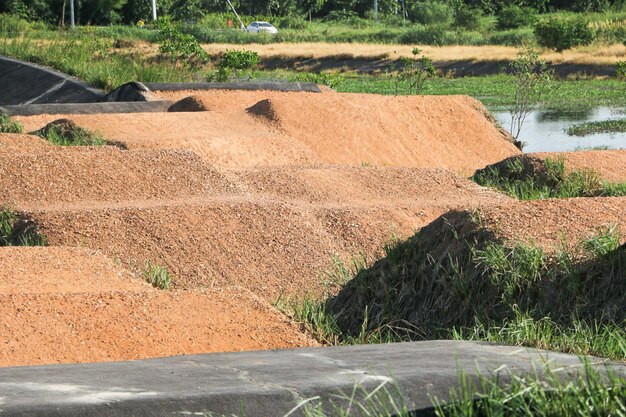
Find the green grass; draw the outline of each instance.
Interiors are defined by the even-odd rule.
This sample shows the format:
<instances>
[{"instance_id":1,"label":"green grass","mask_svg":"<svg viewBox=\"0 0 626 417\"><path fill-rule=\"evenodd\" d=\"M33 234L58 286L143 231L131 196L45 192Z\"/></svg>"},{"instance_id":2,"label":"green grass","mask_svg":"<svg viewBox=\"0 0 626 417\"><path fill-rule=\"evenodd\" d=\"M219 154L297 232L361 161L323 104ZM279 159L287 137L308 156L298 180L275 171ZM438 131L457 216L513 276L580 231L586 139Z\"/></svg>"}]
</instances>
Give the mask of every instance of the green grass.
<instances>
[{"instance_id":1,"label":"green grass","mask_svg":"<svg viewBox=\"0 0 626 417\"><path fill-rule=\"evenodd\" d=\"M555 159L547 158L544 161L525 156L520 158L514 157L479 171L471 179L482 186L496 189L520 200L531 200L555 198L596 197L626 196L626 183L610 183L601 179L599 175L593 170L577 170L567 173L564 158Z\"/></svg>"},{"instance_id":2,"label":"green grass","mask_svg":"<svg viewBox=\"0 0 626 417\"><path fill-rule=\"evenodd\" d=\"M0 133L23 133L23 128L22 124L17 121L13 121L10 117L0 114Z\"/></svg>"},{"instance_id":3,"label":"green grass","mask_svg":"<svg viewBox=\"0 0 626 417\"><path fill-rule=\"evenodd\" d=\"M533 373L519 375L498 373L492 376L461 374L459 383L460 387L450 391L450 398L445 404L435 399L437 417L504 416L544 416L575 417L598 416L626 416L626 379L608 367L596 369L587 361L583 361L584 368L572 376L566 369L556 369L547 363Z\"/></svg>"},{"instance_id":4,"label":"green grass","mask_svg":"<svg viewBox=\"0 0 626 417\"><path fill-rule=\"evenodd\" d=\"M88 130L78 126L70 121L57 121L48 125L35 133L39 136L58 146L101 146L107 143L105 139L101 135L93 133Z\"/></svg>"},{"instance_id":5,"label":"green grass","mask_svg":"<svg viewBox=\"0 0 626 417\"><path fill-rule=\"evenodd\" d=\"M7 207L0 206L0 246L45 246L47 243L45 236L38 232L34 224L21 217L19 214Z\"/></svg>"},{"instance_id":6,"label":"green grass","mask_svg":"<svg viewBox=\"0 0 626 417\"><path fill-rule=\"evenodd\" d=\"M626 132L626 119L619 119L615 120L611 120L590 122L577 124L569 127L564 131L570 136L584 136L601 133L621 133Z\"/></svg>"},{"instance_id":7,"label":"green grass","mask_svg":"<svg viewBox=\"0 0 626 417\"><path fill-rule=\"evenodd\" d=\"M171 275L168 271L166 267L147 261L143 273L144 277L146 281L155 287L164 290L169 290L171 286Z\"/></svg>"}]
</instances>

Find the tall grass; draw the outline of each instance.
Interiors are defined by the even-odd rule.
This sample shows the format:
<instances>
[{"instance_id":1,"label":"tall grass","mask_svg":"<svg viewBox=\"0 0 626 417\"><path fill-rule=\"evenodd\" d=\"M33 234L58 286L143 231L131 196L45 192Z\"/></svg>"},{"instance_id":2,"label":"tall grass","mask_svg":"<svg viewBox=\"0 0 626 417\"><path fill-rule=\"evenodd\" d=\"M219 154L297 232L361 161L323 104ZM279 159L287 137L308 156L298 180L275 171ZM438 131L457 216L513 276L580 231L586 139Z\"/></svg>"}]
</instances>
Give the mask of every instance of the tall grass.
<instances>
[{"instance_id":1,"label":"tall grass","mask_svg":"<svg viewBox=\"0 0 626 417\"><path fill-rule=\"evenodd\" d=\"M0 114L0 133L23 133L23 126L20 122L12 120L10 117Z\"/></svg>"},{"instance_id":2,"label":"tall grass","mask_svg":"<svg viewBox=\"0 0 626 417\"><path fill-rule=\"evenodd\" d=\"M155 287L164 290L169 290L171 286L172 280L171 275L166 267L147 261L143 273L144 277L146 281Z\"/></svg>"},{"instance_id":3,"label":"tall grass","mask_svg":"<svg viewBox=\"0 0 626 417\"><path fill-rule=\"evenodd\" d=\"M45 246L47 243L45 236L38 232L34 224L23 217L8 207L0 206L0 246Z\"/></svg>"},{"instance_id":4,"label":"tall grass","mask_svg":"<svg viewBox=\"0 0 626 417\"><path fill-rule=\"evenodd\" d=\"M521 200L532 200L552 198L564 198L609 196L626 196L626 183L610 183L601 179L598 173L590 169L576 170L568 173L563 158L541 160L526 156L524 157L512 157L498 164L486 168L477 172L472 178L476 183L486 187L494 188Z\"/></svg>"}]
</instances>

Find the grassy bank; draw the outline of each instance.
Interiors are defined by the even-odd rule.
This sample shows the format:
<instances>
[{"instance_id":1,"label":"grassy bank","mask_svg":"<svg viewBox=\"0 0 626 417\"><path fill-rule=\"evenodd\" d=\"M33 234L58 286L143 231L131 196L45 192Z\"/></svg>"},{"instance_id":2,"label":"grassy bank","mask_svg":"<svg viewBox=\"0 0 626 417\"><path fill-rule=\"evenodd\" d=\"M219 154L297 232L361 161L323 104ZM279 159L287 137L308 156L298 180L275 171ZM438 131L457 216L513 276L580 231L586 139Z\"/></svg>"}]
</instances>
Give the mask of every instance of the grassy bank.
<instances>
[{"instance_id":1,"label":"grassy bank","mask_svg":"<svg viewBox=\"0 0 626 417\"><path fill-rule=\"evenodd\" d=\"M626 119L621 119L617 120L612 120L592 122L577 124L566 129L566 133L571 136L585 136L600 133L621 133L626 132Z\"/></svg>"}]
</instances>

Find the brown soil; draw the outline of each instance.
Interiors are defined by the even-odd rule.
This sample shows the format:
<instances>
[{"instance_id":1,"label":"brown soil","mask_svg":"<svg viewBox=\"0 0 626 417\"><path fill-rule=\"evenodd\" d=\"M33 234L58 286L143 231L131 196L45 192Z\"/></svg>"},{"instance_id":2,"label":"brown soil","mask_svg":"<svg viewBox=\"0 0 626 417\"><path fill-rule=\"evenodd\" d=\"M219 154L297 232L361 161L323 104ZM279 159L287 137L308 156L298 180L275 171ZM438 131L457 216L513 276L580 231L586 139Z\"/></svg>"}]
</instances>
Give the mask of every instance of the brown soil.
<instances>
[{"instance_id":1,"label":"brown soil","mask_svg":"<svg viewBox=\"0 0 626 417\"><path fill-rule=\"evenodd\" d=\"M189 112L204 111L208 111L209 109L202 101L195 96L189 96L171 105L168 109L169 112Z\"/></svg>"},{"instance_id":2,"label":"brown soil","mask_svg":"<svg viewBox=\"0 0 626 417\"><path fill-rule=\"evenodd\" d=\"M300 327L292 323L265 303L243 289L200 290L167 292L155 289L115 265L100 254L74 248L55 247L51 248L0 248L0 341L0 366L9 366L77 362L113 361L183 354L240 350L257 350L317 345L314 341L302 333Z\"/></svg>"},{"instance_id":3,"label":"brown soil","mask_svg":"<svg viewBox=\"0 0 626 417\"><path fill-rule=\"evenodd\" d=\"M162 98L174 101L193 95L212 111L195 113L74 115L64 115L83 127L102 133L106 139L122 142L130 148L190 148L213 164L229 167L280 165L298 165L328 163L358 166L363 165L446 168L458 173L468 174L477 169L519 153L505 135L487 118L485 108L476 100L462 96L435 97L431 96L398 97L362 94L288 93L261 91L217 91L199 92L159 92ZM28 131L37 129L61 115L45 115L19 118Z\"/></svg>"}]
</instances>

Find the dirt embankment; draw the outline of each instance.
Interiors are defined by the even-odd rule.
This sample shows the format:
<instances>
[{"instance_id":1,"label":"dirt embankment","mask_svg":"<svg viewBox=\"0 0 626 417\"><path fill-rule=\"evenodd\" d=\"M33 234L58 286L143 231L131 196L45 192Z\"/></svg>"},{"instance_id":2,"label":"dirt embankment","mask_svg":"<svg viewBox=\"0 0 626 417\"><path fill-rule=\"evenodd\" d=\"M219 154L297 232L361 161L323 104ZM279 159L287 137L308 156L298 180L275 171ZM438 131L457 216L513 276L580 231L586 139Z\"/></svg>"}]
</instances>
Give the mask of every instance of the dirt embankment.
<instances>
[{"instance_id":1,"label":"dirt embankment","mask_svg":"<svg viewBox=\"0 0 626 417\"><path fill-rule=\"evenodd\" d=\"M303 334L299 326L289 322L285 317L250 293L240 288L165 292L153 288L139 278L115 265L101 254L85 249L63 247L0 248L0 341L0 366L12 366L57 363L129 360L172 355L227 351L269 349L317 345L315 341Z\"/></svg>"},{"instance_id":2,"label":"dirt embankment","mask_svg":"<svg viewBox=\"0 0 626 417\"><path fill-rule=\"evenodd\" d=\"M605 180L611 182L626 182L626 150L604 150L600 151L587 151L554 153L532 153L527 156L534 157L544 160L548 158L554 159L563 158L567 169L571 171L576 170L592 170L598 173Z\"/></svg>"},{"instance_id":3,"label":"dirt embankment","mask_svg":"<svg viewBox=\"0 0 626 417\"><path fill-rule=\"evenodd\" d=\"M182 91L157 93L163 98L175 101L194 94L210 112L154 114L51 115L20 117L28 131L34 130L59 117L67 118L88 129L102 133L106 139L122 142L130 148L189 148L213 164L230 168L263 166L326 164L393 166L432 168L445 168L458 173L468 174L481 167L520 153L487 117L483 106L476 100L462 96L437 97L425 96L400 97L359 94L343 94L287 93L260 91L215 91L203 92Z\"/></svg>"}]
</instances>

